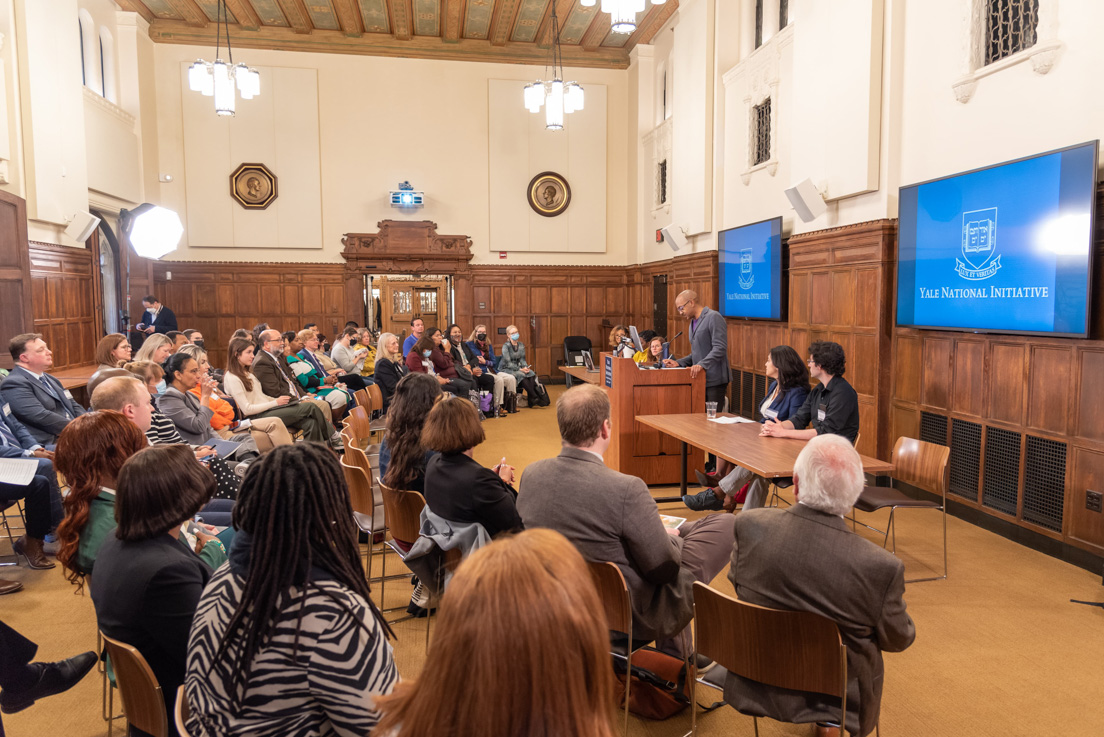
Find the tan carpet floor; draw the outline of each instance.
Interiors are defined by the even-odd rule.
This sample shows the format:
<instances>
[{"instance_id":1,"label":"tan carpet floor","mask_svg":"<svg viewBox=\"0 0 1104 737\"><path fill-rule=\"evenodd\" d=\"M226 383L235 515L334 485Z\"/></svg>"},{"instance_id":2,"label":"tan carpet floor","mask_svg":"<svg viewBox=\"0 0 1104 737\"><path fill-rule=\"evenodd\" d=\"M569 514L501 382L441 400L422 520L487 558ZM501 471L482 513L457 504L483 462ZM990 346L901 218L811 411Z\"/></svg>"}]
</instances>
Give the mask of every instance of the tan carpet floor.
<instances>
[{"instance_id":1,"label":"tan carpet floor","mask_svg":"<svg viewBox=\"0 0 1104 737\"><path fill-rule=\"evenodd\" d=\"M886 655L886 680L881 723L883 735L1001 735L1104 735L1104 610L1070 603L1070 599L1104 601L1100 577L949 517L950 579L909 585L905 597L918 631L916 643L904 653ZM40 644L40 659L60 659L95 646L95 616L89 597L75 594L58 570L43 572L11 567L0 569L0 577L21 579L27 588L18 594L0 597L0 618ZM13 737L44 735L88 737L107 733L100 715L100 679L94 672L70 692L44 700L22 713L3 717L6 730ZM521 472L528 463L559 452L554 407L531 410L485 423L488 440L476 450L476 459L491 466L504 456ZM941 551L939 516L936 512L918 511L899 514L898 549L911 578L939 567ZM416 677L425 659L425 621L419 620L396 624L395 660L403 677ZM752 720L724 707L699 719L699 730L707 735L753 735ZM664 722L630 721L632 735L681 736L689 729L688 713ZM759 721L762 735L811 735L811 727ZM386 588L386 606L405 604L411 587L399 580ZM713 585L731 594L726 570ZM714 692L699 692L701 702L712 701ZM673 513L686 516L681 505L668 505ZM656 496L674 493L669 489L655 489ZM887 512L871 517L884 523ZM7 541L0 543L0 553L8 552ZM555 399L563 387L550 387Z\"/></svg>"}]
</instances>

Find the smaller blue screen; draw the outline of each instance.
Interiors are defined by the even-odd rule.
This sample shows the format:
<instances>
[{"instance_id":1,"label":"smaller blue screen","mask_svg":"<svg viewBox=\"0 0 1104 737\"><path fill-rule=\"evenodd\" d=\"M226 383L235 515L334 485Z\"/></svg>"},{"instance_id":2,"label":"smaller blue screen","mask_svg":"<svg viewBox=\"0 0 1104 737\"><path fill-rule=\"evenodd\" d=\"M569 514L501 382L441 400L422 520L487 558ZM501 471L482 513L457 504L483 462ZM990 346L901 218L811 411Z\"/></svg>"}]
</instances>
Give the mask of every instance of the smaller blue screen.
<instances>
[{"instance_id":1,"label":"smaller blue screen","mask_svg":"<svg viewBox=\"0 0 1104 737\"><path fill-rule=\"evenodd\" d=\"M782 276L781 239L782 217L776 218L722 231L718 235L719 285L719 310L725 317L781 320L781 280Z\"/></svg>"}]
</instances>

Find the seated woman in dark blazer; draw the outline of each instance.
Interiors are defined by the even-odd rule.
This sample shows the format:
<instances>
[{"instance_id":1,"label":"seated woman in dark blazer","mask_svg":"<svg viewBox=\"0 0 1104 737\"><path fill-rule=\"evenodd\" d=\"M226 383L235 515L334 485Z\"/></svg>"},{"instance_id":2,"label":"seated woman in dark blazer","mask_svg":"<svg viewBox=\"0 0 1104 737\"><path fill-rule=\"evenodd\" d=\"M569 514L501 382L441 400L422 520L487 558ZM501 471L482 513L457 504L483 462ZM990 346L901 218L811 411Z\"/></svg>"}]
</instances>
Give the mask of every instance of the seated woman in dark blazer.
<instances>
[{"instance_id":1,"label":"seated woman in dark blazer","mask_svg":"<svg viewBox=\"0 0 1104 737\"><path fill-rule=\"evenodd\" d=\"M431 511L449 521L481 524L491 538L503 532L520 531L524 526L516 508L517 491L511 486L514 480L514 468L503 460L491 469L486 468L473 459L473 449L486 438L476 409L470 401L450 399L439 403L431 410L422 431L422 446L439 453L427 461L424 496Z\"/></svg>"},{"instance_id":2,"label":"seated woman in dark blazer","mask_svg":"<svg viewBox=\"0 0 1104 737\"><path fill-rule=\"evenodd\" d=\"M428 330L415 344L405 358L405 364L411 373L430 374L439 383L442 390L454 395L466 397L471 383L460 378L450 357L441 350L437 342ZM441 332L435 331L438 336Z\"/></svg>"},{"instance_id":3,"label":"seated woman in dark blazer","mask_svg":"<svg viewBox=\"0 0 1104 737\"><path fill-rule=\"evenodd\" d=\"M765 374L772 380L759 411L761 423L771 419L785 421L803 405L809 393L809 374L806 362L788 344L770 349L765 365ZM683 497L684 504L694 510L717 509L733 510L736 503L736 494L744 485L751 484L744 508L748 509L763 505L768 484L767 480L754 475L748 470L718 458L716 473L712 476L697 470L698 481L706 488L700 493Z\"/></svg>"},{"instance_id":4,"label":"seated woman in dark blazer","mask_svg":"<svg viewBox=\"0 0 1104 737\"><path fill-rule=\"evenodd\" d=\"M409 370L403 361L399 337L391 333L384 333L379 337L374 375L376 384L380 388L383 401L383 413L387 412L398 381L404 376L408 374Z\"/></svg>"},{"instance_id":5,"label":"seated woman in dark blazer","mask_svg":"<svg viewBox=\"0 0 1104 737\"><path fill-rule=\"evenodd\" d=\"M116 514L118 526L115 534L107 537L99 551L90 588L100 630L108 636L137 648L150 666L162 690L167 713L172 714L177 688L183 683L189 633L200 597L213 571L194 551L180 543L181 525L192 518L211 498L215 489L215 478L197 462L186 445L151 447L137 453L123 465L117 481ZM195 546L219 545L217 538L200 531ZM175 725L169 719L169 734L176 735Z\"/></svg>"}]
</instances>

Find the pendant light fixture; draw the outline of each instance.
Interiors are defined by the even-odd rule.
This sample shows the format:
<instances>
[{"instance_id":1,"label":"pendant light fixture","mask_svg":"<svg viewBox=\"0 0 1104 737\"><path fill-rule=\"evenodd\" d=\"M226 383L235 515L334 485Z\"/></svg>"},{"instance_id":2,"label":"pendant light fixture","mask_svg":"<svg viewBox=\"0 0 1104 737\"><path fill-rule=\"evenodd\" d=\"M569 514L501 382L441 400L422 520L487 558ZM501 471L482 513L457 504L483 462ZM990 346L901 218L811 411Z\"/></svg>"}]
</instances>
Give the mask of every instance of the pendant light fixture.
<instances>
[{"instance_id":1,"label":"pendant light fixture","mask_svg":"<svg viewBox=\"0 0 1104 737\"><path fill-rule=\"evenodd\" d=\"M563 82L562 52L560 38L560 29L556 12L556 3L553 1L551 18L553 39L551 69L551 81L538 80L526 86L524 90L524 103L531 113L538 113L543 104L546 114L546 129L556 131L563 129L565 114L584 109L584 89L575 81Z\"/></svg>"},{"instance_id":2,"label":"pendant light fixture","mask_svg":"<svg viewBox=\"0 0 1104 737\"><path fill-rule=\"evenodd\" d=\"M611 29L613 33L624 34L632 34L637 28L636 15L646 9L647 0L601 0L601 12L611 14ZM581 6L591 7L596 5L597 0L581 0ZM664 4L667 0L650 0L654 6Z\"/></svg>"},{"instance_id":3,"label":"pendant light fixture","mask_svg":"<svg viewBox=\"0 0 1104 737\"><path fill-rule=\"evenodd\" d=\"M207 96L213 96L216 114L220 116L235 116L236 94L240 92L242 99L251 99L260 93L260 76L257 70L241 63L234 65L229 35L228 16L225 0L218 0L215 61L209 62L199 59L190 66L188 72L189 89ZM226 34L228 62L222 60L220 53L221 34L224 28Z\"/></svg>"}]
</instances>

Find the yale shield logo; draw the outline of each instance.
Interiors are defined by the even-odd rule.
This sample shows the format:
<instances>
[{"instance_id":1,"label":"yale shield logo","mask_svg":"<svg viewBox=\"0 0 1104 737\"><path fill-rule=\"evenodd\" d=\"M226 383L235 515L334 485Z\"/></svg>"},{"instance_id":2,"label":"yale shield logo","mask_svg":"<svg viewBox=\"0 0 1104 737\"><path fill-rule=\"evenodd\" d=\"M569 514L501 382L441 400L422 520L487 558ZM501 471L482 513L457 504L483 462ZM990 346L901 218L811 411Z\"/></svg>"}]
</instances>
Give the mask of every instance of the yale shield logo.
<instances>
[{"instance_id":1,"label":"yale shield logo","mask_svg":"<svg viewBox=\"0 0 1104 737\"><path fill-rule=\"evenodd\" d=\"M741 289L748 290L753 286L754 280L754 276L752 272L752 248L741 249L740 256L740 268L739 285Z\"/></svg>"},{"instance_id":2,"label":"yale shield logo","mask_svg":"<svg viewBox=\"0 0 1104 737\"><path fill-rule=\"evenodd\" d=\"M961 249L963 260L956 259L955 271L962 277L969 280L983 280L992 276L1001 268L1000 257L996 252L997 218L997 207L963 212Z\"/></svg>"}]
</instances>

